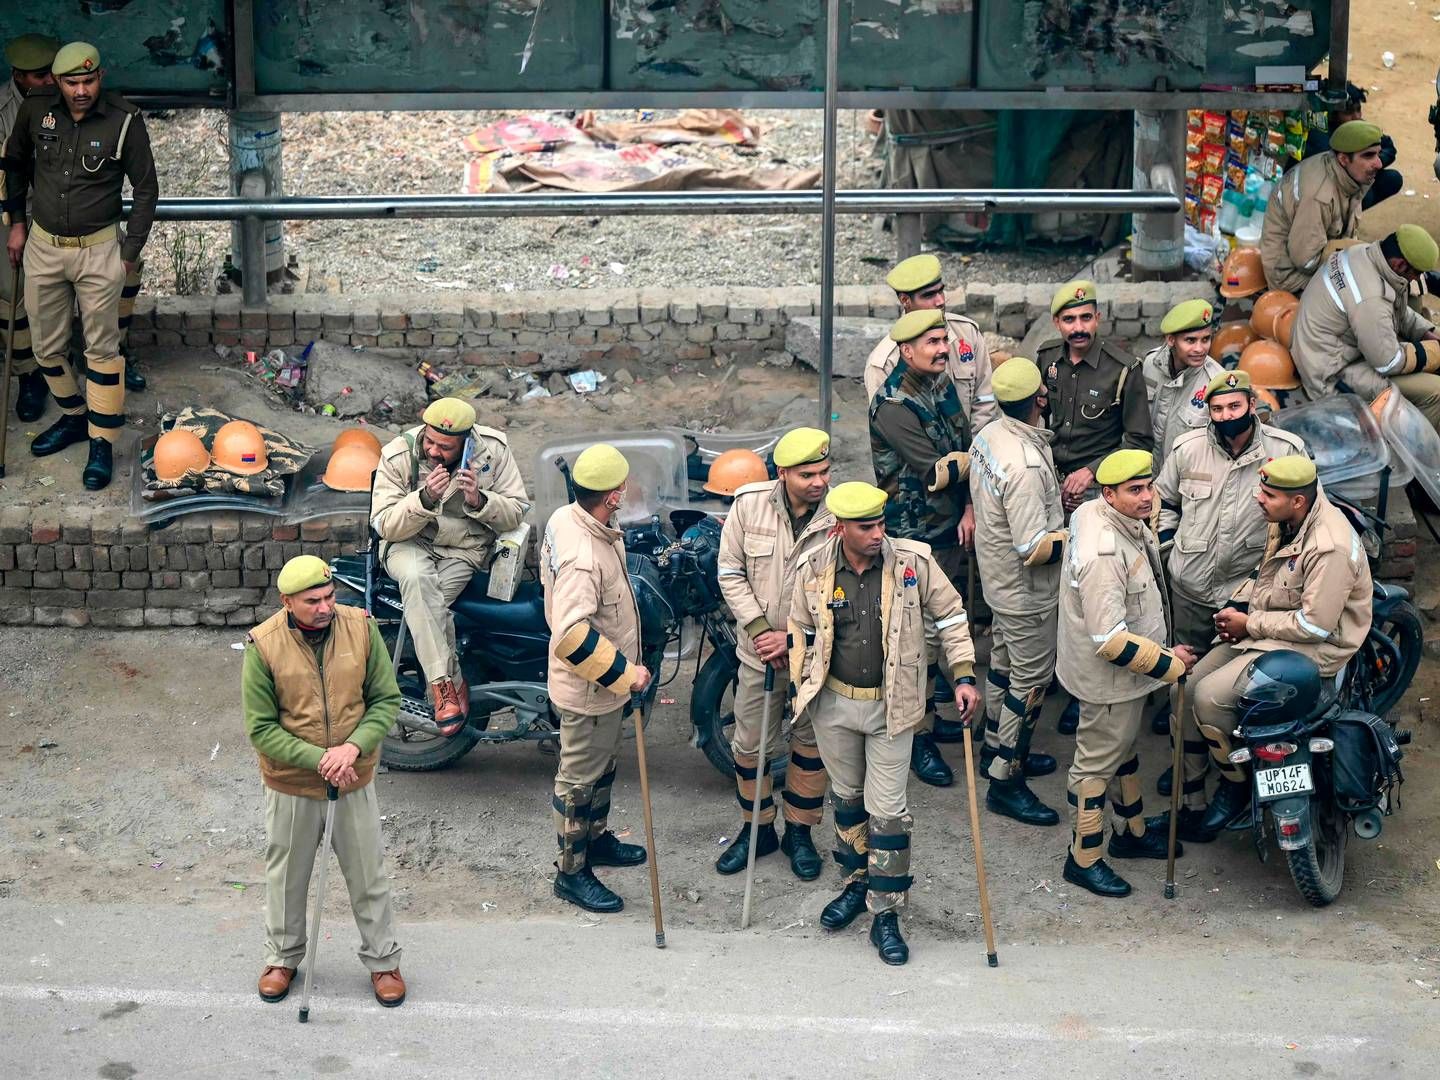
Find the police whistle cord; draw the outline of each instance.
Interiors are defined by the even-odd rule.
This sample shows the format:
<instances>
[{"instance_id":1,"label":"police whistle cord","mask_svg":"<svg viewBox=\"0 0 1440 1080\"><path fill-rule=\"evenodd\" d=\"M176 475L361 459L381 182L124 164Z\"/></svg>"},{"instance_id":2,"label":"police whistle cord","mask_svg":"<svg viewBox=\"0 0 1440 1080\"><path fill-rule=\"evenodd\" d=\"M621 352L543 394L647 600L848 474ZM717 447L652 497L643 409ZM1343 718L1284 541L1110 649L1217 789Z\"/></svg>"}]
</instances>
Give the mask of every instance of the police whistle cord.
<instances>
[{"instance_id":1,"label":"police whistle cord","mask_svg":"<svg viewBox=\"0 0 1440 1080\"><path fill-rule=\"evenodd\" d=\"M1168 836L1166 881L1164 887L1164 898L1174 900L1176 893L1175 871L1178 821L1183 783L1183 763L1182 756L1185 727L1185 681L1183 675L1176 685L1176 701L1171 723L1172 753L1171 791Z\"/></svg>"},{"instance_id":2,"label":"police whistle cord","mask_svg":"<svg viewBox=\"0 0 1440 1080\"><path fill-rule=\"evenodd\" d=\"M992 967L998 967L998 958L995 945L993 924L988 895L988 886L984 863L983 841L981 836L971 734L967 729L962 740L966 762L965 770L971 827L975 851L975 862L988 965ZM968 729L973 721L973 714L965 717L965 725Z\"/></svg>"},{"instance_id":3,"label":"police whistle cord","mask_svg":"<svg viewBox=\"0 0 1440 1080\"><path fill-rule=\"evenodd\" d=\"M639 717L636 722L636 742L646 840L655 934L656 948L665 949L665 938L661 900L659 876L648 775L645 737L644 730L649 720L649 707L643 695L635 694Z\"/></svg>"},{"instance_id":4,"label":"police whistle cord","mask_svg":"<svg viewBox=\"0 0 1440 1080\"><path fill-rule=\"evenodd\" d=\"M14 341L16 330L15 326L18 304L20 269L12 266L12 279L9 299L6 340L3 370L3 381L0 381L0 393L0 478L4 478L8 429L6 421L9 413Z\"/></svg>"},{"instance_id":5,"label":"police whistle cord","mask_svg":"<svg viewBox=\"0 0 1440 1080\"><path fill-rule=\"evenodd\" d=\"M766 757L769 736L775 672L773 664L766 662L764 679L764 698L755 783L752 793L750 836L742 912L741 929L749 928L752 894L758 843L757 832L759 825L761 782L767 775L768 764Z\"/></svg>"},{"instance_id":6,"label":"police whistle cord","mask_svg":"<svg viewBox=\"0 0 1440 1080\"><path fill-rule=\"evenodd\" d=\"M298 1018L299 1023L307 1023L309 1018L309 1007L313 978L317 961L330 851L332 847L335 811L339 792L335 785L327 783L327 801L324 831L319 854L320 862L315 908L313 913L305 964L305 976Z\"/></svg>"}]
</instances>

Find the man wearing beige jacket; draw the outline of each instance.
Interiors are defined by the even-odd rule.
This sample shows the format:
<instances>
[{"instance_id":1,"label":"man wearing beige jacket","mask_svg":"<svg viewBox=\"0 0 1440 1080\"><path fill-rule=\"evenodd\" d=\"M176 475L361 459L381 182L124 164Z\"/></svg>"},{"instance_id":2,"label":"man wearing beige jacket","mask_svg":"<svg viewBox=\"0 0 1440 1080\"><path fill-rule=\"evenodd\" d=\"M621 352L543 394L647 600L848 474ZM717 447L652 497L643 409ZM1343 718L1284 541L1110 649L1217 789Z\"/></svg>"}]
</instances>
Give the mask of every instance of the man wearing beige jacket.
<instances>
[{"instance_id":1,"label":"man wearing beige jacket","mask_svg":"<svg viewBox=\"0 0 1440 1080\"><path fill-rule=\"evenodd\" d=\"M867 907L874 917L869 938L886 964L905 964L909 954L898 921L910 889L910 838L913 827L906 794L912 739L925 718L927 694L927 624L934 628L955 681L957 712L965 725L978 713L979 697L974 678L974 651L964 604L924 542L887 538L884 513L887 493L867 483L849 482L832 489L825 502L840 524L825 543L803 558L797 570L790 619L790 667L796 714L811 708L816 736L829 775L836 836L834 854L845 875L844 891L821 912L821 925L832 931L846 927Z\"/></svg>"},{"instance_id":2,"label":"man wearing beige jacket","mask_svg":"<svg viewBox=\"0 0 1440 1080\"><path fill-rule=\"evenodd\" d=\"M595 877L593 866L634 866L646 862L645 848L620 842L606 826L624 715L632 693L644 692L652 676L642 663L639 615L627 571L623 535L612 523L624 501L629 464L617 448L597 443L578 455L571 470L576 500L556 510L547 523L540 553L540 570L551 641L547 683L551 701L560 718L560 748L552 808L559 853L554 895L598 914L621 911L624 901Z\"/></svg>"},{"instance_id":3,"label":"man wearing beige jacket","mask_svg":"<svg viewBox=\"0 0 1440 1080\"><path fill-rule=\"evenodd\" d=\"M530 506L522 479L503 433L487 427L476 427L474 407L461 399L441 398L426 407L422 425L408 430L383 448L372 491L371 524L382 541L382 564L401 589L407 627L432 695L435 720L444 736L459 732L468 713L468 690L457 660L454 622L450 607L476 572L488 569L498 534L518 526Z\"/></svg>"},{"instance_id":4,"label":"man wearing beige jacket","mask_svg":"<svg viewBox=\"0 0 1440 1080\"><path fill-rule=\"evenodd\" d=\"M829 434L814 428L796 428L779 439L772 454L780 478L740 486L722 528L718 567L718 583L737 625L737 655L740 665L734 699L735 727L731 746L743 826L715 864L721 874L735 874L747 866L751 837L750 819L758 813L756 858L783 848L797 877L813 881L823 868L810 832L821 820L826 780L810 717L802 712L793 717L783 799L786 825L783 842L773 828L776 813L769 764L780 750L780 716L787 700L788 642L786 629L796 566L800 558L823 543L835 519L821 503L830 486ZM771 711L764 775L759 774L760 729L767 706ZM765 666L776 670L770 702L764 699Z\"/></svg>"}]
</instances>

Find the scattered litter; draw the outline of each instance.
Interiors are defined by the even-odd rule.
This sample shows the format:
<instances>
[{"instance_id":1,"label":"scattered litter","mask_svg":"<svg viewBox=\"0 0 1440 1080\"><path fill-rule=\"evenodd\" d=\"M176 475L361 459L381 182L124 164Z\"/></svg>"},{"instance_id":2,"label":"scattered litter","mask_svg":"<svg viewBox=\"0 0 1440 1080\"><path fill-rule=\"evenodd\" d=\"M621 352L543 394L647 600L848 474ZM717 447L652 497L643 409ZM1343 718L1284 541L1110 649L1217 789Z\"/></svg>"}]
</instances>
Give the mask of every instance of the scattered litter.
<instances>
[{"instance_id":1,"label":"scattered litter","mask_svg":"<svg viewBox=\"0 0 1440 1080\"><path fill-rule=\"evenodd\" d=\"M48 475L37 478L36 482L41 486L48 487L54 485L54 478Z\"/></svg>"},{"instance_id":2,"label":"scattered litter","mask_svg":"<svg viewBox=\"0 0 1440 1080\"><path fill-rule=\"evenodd\" d=\"M245 642L241 641L231 643L230 648L236 651L244 651L245 647Z\"/></svg>"},{"instance_id":3,"label":"scattered litter","mask_svg":"<svg viewBox=\"0 0 1440 1080\"><path fill-rule=\"evenodd\" d=\"M556 263L550 266L548 270L548 274L550 278L560 281L567 280L571 274L569 270L564 264Z\"/></svg>"},{"instance_id":4,"label":"scattered litter","mask_svg":"<svg viewBox=\"0 0 1440 1080\"><path fill-rule=\"evenodd\" d=\"M498 909L498 904L493 902L483 901L481 902L482 911L490 911Z\"/></svg>"},{"instance_id":5,"label":"scattered litter","mask_svg":"<svg viewBox=\"0 0 1440 1080\"><path fill-rule=\"evenodd\" d=\"M888 992L887 997L897 997L913 992L909 989L899 989Z\"/></svg>"},{"instance_id":6,"label":"scattered litter","mask_svg":"<svg viewBox=\"0 0 1440 1080\"><path fill-rule=\"evenodd\" d=\"M40 749L45 749L58 748L58 742L51 740L42 740L37 744Z\"/></svg>"},{"instance_id":7,"label":"scattered litter","mask_svg":"<svg viewBox=\"0 0 1440 1080\"><path fill-rule=\"evenodd\" d=\"M1433 986L1423 981L1415 978L1414 983L1419 987L1426 990L1431 990ZM59 922L58 918L56 921Z\"/></svg>"},{"instance_id":8,"label":"scattered litter","mask_svg":"<svg viewBox=\"0 0 1440 1080\"><path fill-rule=\"evenodd\" d=\"M804 920L797 920L779 928L781 932L794 928L803 927L806 925Z\"/></svg>"},{"instance_id":9,"label":"scattered litter","mask_svg":"<svg viewBox=\"0 0 1440 1080\"><path fill-rule=\"evenodd\" d=\"M1037 882L1029 891L1032 893L1042 889L1048 893L1052 892L1050 881L1048 879L1044 879Z\"/></svg>"},{"instance_id":10,"label":"scattered litter","mask_svg":"<svg viewBox=\"0 0 1440 1080\"><path fill-rule=\"evenodd\" d=\"M628 827L614 834L617 839L623 839L631 835L631 831Z\"/></svg>"},{"instance_id":11,"label":"scattered litter","mask_svg":"<svg viewBox=\"0 0 1440 1080\"><path fill-rule=\"evenodd\" d=\"M670 705L676 704L676 699L672 697L659 697L659 704Z\"/></svg>"},{"instance_id":12,"label":"scattered litter","mask_svg":"<svg viewBox=\"0 0 1440 1080\"><path fill-rule=\"evenodd\" d=\"M729 838L725 836L721 836L717 842L717 846L722 846L728 843Z\"/></svg>"},{"instance_id":13,"label":"scattered litter","mask_svg":"<svg viewBox=\"0 0 1440 1080\"><path fill-rule=\"evenodd\" d=\"M576 393L582 394L595 392L599 387L600 383L606 380L600 372L591 369L571 373L568 377L568 383Z\"/></svg>"},{"instance_id":14,"label":"scattered litter","mask_svg":"<svg viewBox=\"0 0 1440 1080\"><path fill-rule=\"evenodd\" d=\"M625 273L627 269L626 265L619 262L609 262L608 268L612 274L619 276Z\"/></svg>"},{"instance_id":15,"label":"scattered litter","mask_svg":"<svg viewBox=\"0 0 1440 1080\"><path fill-rule=\"evenodd\" d=\"M417 270L423 273L432 273L437 270L440 264L440 260L436 257L432 256L427 256L420 259L417 265Z\"/></svg>"},{"instance_id":16,"label":"scattered litter","mask_svg":"<svg viewBox=\"0 0 1440 1080\"><path fill-rule=\"evenodd\" d=\"M158 870L162 869L164 865L164 861L159 861L153 862L150 865L153 870Z\"/></svg>"},{"instance_id":17,"label":"scattered litter","mask_svg":"<svg viewBox=\"0 0 1440 1080\"><path fill-rule=\"evenodd\" d=\"M220 747L220 743L217 741L211 751L209 759L212 763L216 760Z\"/></svg>"},{"instance_id":18,"label":"scattered litter","mask_svg":"<svg viewBox=\"0 0 1440 1080\"><path fill-rule=\"evenodd\" d=\"M1394 53L1387 50L1382 53L1382 62L1385 68L1392 69L1395 67L1396 59Z\"/></svg>"},{"instance_id":19,"label":"scattered litter","mask_svg":"<svg viewBox=\"0 0 1440 1080\"><path fill-rule=\"evenodd\" d=\"M214 834L225 833L228 829L225 827L220 827L216 828L209 828L202 831L208 834Z\"/></svg>"},{"instance_id":20,"label":"scattered litter","mask_svg":"<svg viewBox=\"0 0 1440 1080\"><path fill-rule=\"evenodd\" d=\"M1285 1049L1293 1051L1299 1048L1298 1044L1291 1042L1284 1043Z\"/></svg>"},{"instance_id":21,"label":"scattered litter","mask_svg":"<svg viewBox=\"0 0 1440 1080\"><path fill-rule=\"evenodd\" d=\"M52 921L58 926L63 927L66 925L64 920L58 917L52 916ZM1416 980L1418 985L1425 985L1420 983Z\"/></svg>"},{"instance_id":22,"label":"scattered litter","mask_svg":"<svg viewBox=\"0 0 1440 1080\"><path fill-rule=\"evenodd\" d=\"M237 891L245 891L248 887L248 883L232 880L228 880L221 883Z\"/></svg>"},{"instance_id":23,"label":"scattered litter","mask_svg":"<svg viewBox=\"0 0 1440 1080\"><path fill-rule=\"evenodd\" d=\"M1413 197L1416 193L1415 189L1406 189L1403 194L1408 197Z\"/></svg>"}]
</instances>

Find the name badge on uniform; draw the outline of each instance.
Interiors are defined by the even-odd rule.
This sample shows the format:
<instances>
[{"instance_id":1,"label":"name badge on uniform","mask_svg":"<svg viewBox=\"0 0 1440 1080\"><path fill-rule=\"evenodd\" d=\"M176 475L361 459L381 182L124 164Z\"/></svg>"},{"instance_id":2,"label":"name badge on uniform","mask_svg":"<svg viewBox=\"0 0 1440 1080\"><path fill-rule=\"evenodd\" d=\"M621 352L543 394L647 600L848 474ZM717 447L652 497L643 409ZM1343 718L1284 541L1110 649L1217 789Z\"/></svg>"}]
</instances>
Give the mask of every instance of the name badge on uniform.
<instances>
[{"instance_id":1,"label":"name badge on uniform","mask_svg":"<svg viewBox=\"0 0 1440 1080\"><path fill-rule=\"evenodd\" d=\"M849 607L849 602L842 587L836 586L832 594L832 599L825 605L830 609L841 609Z\"/></svg>"},{"instance_id":2,"label":"name badge on uniform","mask_svg":"<svg viewBox=\"0 0 1440 1080\"><path fill-rule=\"evenodd\" d=\"M1091 397L1098 398L1101 396L1099 391L1095 389L1090 389L1088 392Z\"/></svg>"}]
</instances>

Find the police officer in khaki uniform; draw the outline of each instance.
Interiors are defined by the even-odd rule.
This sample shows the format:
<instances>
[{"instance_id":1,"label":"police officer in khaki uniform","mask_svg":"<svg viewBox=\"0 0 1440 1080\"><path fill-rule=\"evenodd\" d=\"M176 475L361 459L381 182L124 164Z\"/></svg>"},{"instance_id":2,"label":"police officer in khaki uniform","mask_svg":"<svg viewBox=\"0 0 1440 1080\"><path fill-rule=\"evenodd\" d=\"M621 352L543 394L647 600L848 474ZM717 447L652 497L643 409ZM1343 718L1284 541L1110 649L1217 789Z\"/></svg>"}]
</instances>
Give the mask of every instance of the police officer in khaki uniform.
<instances>
[{"instance_id":1,"label":"police officer in khaki uniform","mask_svg":"<svg viewBox=\"0 0 1440 1080\"><path fill-rule=\"evenodd\" d=\"M1054 434L1044 427L1044 389L1039 370L1031 360L1015 356L996 369L992 382L1001 417L977 435L971 449L970 492L976 511L976 553L994 615L986 689L985 743L979 767L989 778L988 809L1026 824L1045 826L1057 824L1060 817L1028 788L1025 777L1049 774L1057 768L1053 756L1029 753L1030 740L1055 668L1059 574L1065 532L1059 485L1049 447Z\"/></svg>"},{"instance_id":2,"label":"police officer in khaki uniform","mask_svg":"<svg viewBox=\"0 0 1440 1080\"><path fill-rule=\"evenodd\" d=\"M945 312L946 295L940 260L932 254L921 254L902 261L886 276L887 284L895 291L902 313L933 309L943 312L947 339L946 369L954 385L970 432L978 432L996 416L992 385L992 366L987 343L977 323L957 313ZM867 397L874 399L901 357L897 344L887 335L878 342L867 359L864 370L864 381Z\"/></svg>"},{"instance_id":3,"label":"police officer in khaki uniform","mask_svg":"<svg viewBox=\"0 0 1440 1080\"><path fill-rule=\"evenodd\" d=\"M458 733L468 712L468 689L457 659L454 620L450 607L477 572L488 570L498 535L519 525L530 506L523 481L503 432L475 424L476 414L472 404L454 397L433 401L422 414L423 424L406 431L383 448L371 492L371 522L382 543L381 562L400 587L407 625L419 662L431 690L434 718L443 736ZM468 461L461 467L468 446Z\"/></svg>"},{"instance_id":4,"label":"police officer in khaki uniform","mask_svg":"<svg viewBox=\"0 0 1440 1080\"><path fill-rule=\"evenodd\" d=\"M849 925L866 906L874 917L869 938L886 964L904 964L909 954L897 921L910 889L910 838L913 826L906 796L910 741L925 717L927 622L938 632L956 684L956 705L963 722L974 715L979 703L973 671L974 652L963 602L924 543L886 537L884 491L852 481L833 488L825 502L841 524L823 544L800 561L790 615L790 661L797 713L812 708L815 733L829 774L836 833L835 857L847 877L845 888L822 912L821 925L833 931Z\"/></svg>"},{"instance_id":5,"label":"police officer in khaki uniform","mask_svg":"<svg viewBox=\"0 0 1440 1080\"><path fill-rule=\"evenodd\" d=\"M307 944L306 910L309 881L323 836L329 785L338 788L332 838L362 942L359 956L370 972L373 994L383 1007L402 1004L407 990L399 969L401 950L395 936L389 879L385 871L381 825L373 779L381 742L395 720L402 698L377 624L360 608L337 604L329 566L316 556L301 555L288 561L276 579L283 607L249 633L242 668L242 698L246 735L258 754L265 795L266 829L266 966L258 982L261 999L274 1003L286 998Z\"/></svg>"},{"instance_id":6,"label":"police officer in khaki uniform","mask_svg":"<svg viewBox=\"0 0 1440 1080\"><path fill-rule=\"evenodd\" d=\"M98 50L84 42L72 42L59 50L52 65L59 94L29 97L22 106L6 146L7 193L4 208L11 218L8 251L12 265L24 265L26 298L35 354L63 416L31 443L32 454L43 457L89 437L90 453L81 477L88 490L107 487L113 470L112 444L124 422L124 363L119 351L119 306L126 273L137 263L154 218L158 185L148 137L139 109L116 93L102 90L103 71ZM72 306L78 300L86 340L87 388L82 398L68 361ZM122 240L119 228L122 187L127 178L132 186L132 207ZM33 229L26 229L27 188L33 178Z\"/></svg>"},{"instance_id":7,"label":"police officer in khaki uniform","mask_svg":"<svg viewBox=\"0 0 1440 1080\"><path fill-rule=\"evenodd\" d=\"M1176 438L1186 432L1204 427L1209 419L1205 403L1205 390L1211 380L1225 371L1224 367L1209 356L1215 313L1212 303L1202 298L1177 303L1163 318L1161 328L1166 341L1147 354L1141 362L1151 411L1154 456L1157 469L1169 453Z\"/></svg>"},{"instance_id":8,"label":"police officer in khaki uniform","mask_svg":"<svg viewBox=\"0 0 1440 1080\"><path fill-rule=\"evenodd\" d=\"M1306 453L1303 440L1287 431L1258 422L1250 376L1242 371L1221 371L1204 390L1210 420L1207 426L1179 436L1153 485L1159 504L1158 533L1162 553L1166 554L1174 642L1189 646L1199 659L1208 653L1215 635L1213 616L1230 599L1262 558L1269 526L1254 497L1259 467L1270 459ZM1209 759L1208 747L1191 723L1184 734L1184 802L1178 826L1181 838L1202 842L1214 838L1195 827L1205 804L1205 780ZM1169 785L1162 775L1161 794L1169 795Z\"/></svg>"},{"instance_id":9,"label":"police officer in khaki uniform","mask_svg":"<svg viewBox=\"0 0 1440 1080\"><path fill-rule=\"evenodd\" d=\"M790 731L790 750L783 795L786 829L782 841L774 829L775 809L769 765L780 749L780 717L788 697L788 619L796 566L801 558L824 542L836 519L821 503L830 486L830 435L812 427L789 431L777 442L772 455L780 478L740 486L723 524L718 559L718 583L736 623L739 672L734 698L735 725L731 748L735 763L737 796L742 812L742 827L715 865L720 874L734 874L747 867L753 814L759 812L756 858L784 849L796 877L813 881L823 868L810 832L821 820L826 778L809 713L796 713ZM775 669L765 773L759 775L759 740L765 709L764 674L766 664Z\"/></svg>"},{"instance_id":10,"label":"police officer in khaki uniform","mask_svg":"<svg viewBox=\"0 0 1440 1080\"><path fill-rule=\"evenodd\" d=\"M973 540L974 516L967 487L969 434L963 409L946 367L950 346L943 312L934 308L913 310L898 318L889 334L901 357L870 405L870 440L876 484L890 496L884 511L888 535L925 542L953 585L964 574L966 550ZM918 779L934 786L950 786L955 776L938 749L935 732L940 723L931 698L927 700L926 718L913 739L913 767ZM934 664L938 641L932 639L930 663Z\"/></svg>"},{"instance_id":11,"label":"police officer in khaki uniform","mask_svg":"<svg viewBox=\"0 0 1440 1080\"><path fill-rule=\"evenodd\" d=\"M1067 780L1074 832L1063 873L1065 879L1103 898L1129 895L1130 885L1103 860L1105 798L1108 790L1113 808L1113 828L1107 851L1112 858L1166 858L1168 838L1157 828L1146 828L1136 750L1146 698L1158 688L1177 682L1196 658L1187 645L1169 648L1169 614L1158 542L1148 524L1154 503L1151 487L1152 457L1147 451L1121 450L1105 457L1096 473L1103 497L1085 503L1072 514L1061 584L1057 670L1062 684L1081 701L1074 760Z\"/></svg>"},{"instance_id":12,"label":"police officer in khaki uniform","mask_svg":"<svg viewBox=\"0 0 1440 1080\"><path fill-rule=\"evenodd\" d=\"M1392 384L1440 431L1440 337L1435 326L1408 306L1409 285L1440 265L1440 248L1425 228L1404 224L1382 240L1332 253L1304 291L1292 330L1292 354L1303 386L1312 399L1350 391L1372 401Z\"/></svg>"},{"instance_id":13,"label":"police officer in khaki uniform","mask_svg":"<svg viewBox=\"0 0 1440 1080\"><path fill-rule=\"evenodd\" d=\"M1243 769L1229 761L1239 680L1247 667L1262 651L1295 650L1315 660L1322 678L1334 678L1366 639L1372 620L1372 581L1366 554L1348 519L1319 489L1314 462L1301 454L1269 460L1260 469L1256 498L1270 526L1264 557L1231 602L1213 617L1221 642L1194 668L1190 709L1221 773L1220 784L1199 827L1205 832L1218 833L1250 804L1251 784Z\"/></svg>"},{"instance_id":14,"label":"police officer in khaki uniform","mask_svg":"<svg viewBox=\"0 0 1440 1080\"><path fill-rule=\"evenodd\" d=\"M1278 181L1267 205L1260 245L1262 262L1268 287L1300 295L1319 268L1324 258L1340 242L1351 241L1357 235L1364 197L1383 168L1381 157L1382 130L1375 124L1357 120L1340 125L1331 136L1329 151L1307 157Z\"/></svg>"},{"instance_id":15,"label":"police officer in khaki uniform","mask_svg":"<svg viewBox=\"0 0 1440 1080\"><path fill-rule=\"evenodd\" d=\"M547 524L540 554L540 569L551 641L548 677L549 695L561 721L559 762L554 784L553 812L559 854L553 893L586 910L602 913L621 911L624 901L596 878L592 866L639 866L647 860L645 848L620 842L606 826L624 716L632 693L644 692L652 675L642 663L639 616L626 567L623 533L612 524L624 501L629 464L621 453L609 444L595 444L577 456L572 469L576 501L554 511Z\"/></svg>"},{"instance_id":16,"label":"police officer in khaki uniform","mask_svg":"<svg viewBox=\"0 0 1440 1080\"><path fill-rule=\"evenodd\" d=\"M9 304L13 293L16 303L13 349L13 369L18 378L18 391L15 398L16 416L23 422L33 422L43 415L48 389L34 357L31 334L17 269L7 257L0 260L0 335L9 335ZM4 57L12 73L0 88L0 153L6 143L22 102L28 94L53 92L54 80L50 68L60 44L56 39L37 34L27 34L14 39L5 46ZM0 206L5 205L6 177L0 170ZM11 223L7 213L3 215L4 226Z\"/></svg>"}]
</instances>

